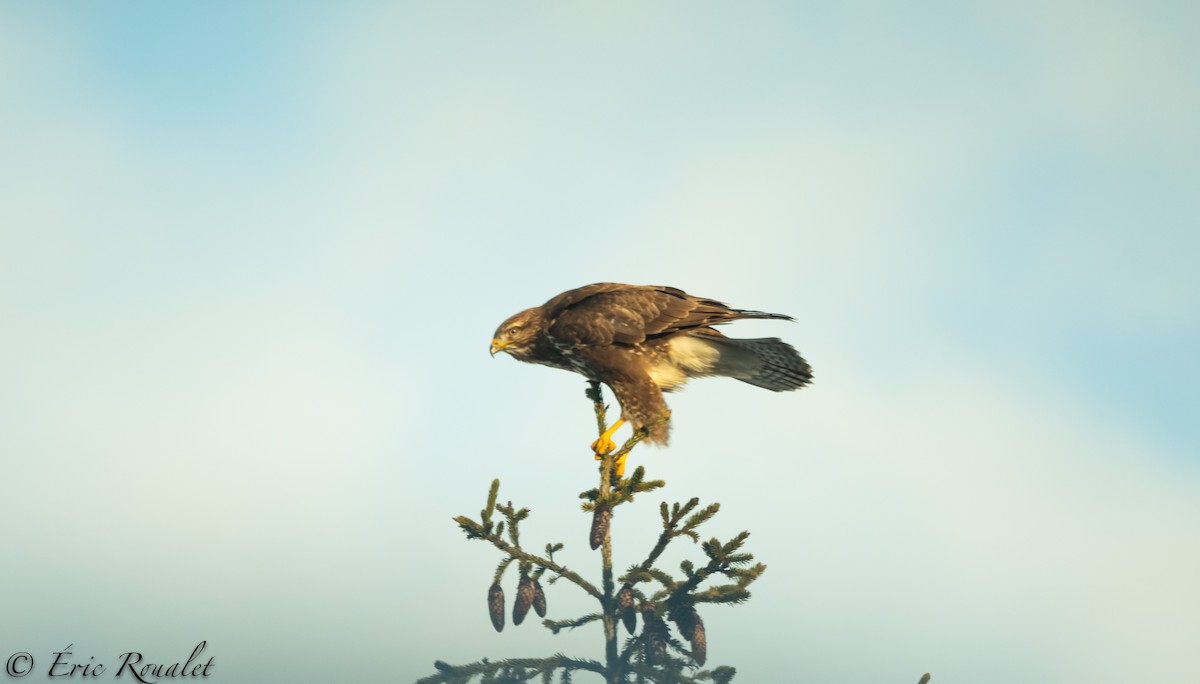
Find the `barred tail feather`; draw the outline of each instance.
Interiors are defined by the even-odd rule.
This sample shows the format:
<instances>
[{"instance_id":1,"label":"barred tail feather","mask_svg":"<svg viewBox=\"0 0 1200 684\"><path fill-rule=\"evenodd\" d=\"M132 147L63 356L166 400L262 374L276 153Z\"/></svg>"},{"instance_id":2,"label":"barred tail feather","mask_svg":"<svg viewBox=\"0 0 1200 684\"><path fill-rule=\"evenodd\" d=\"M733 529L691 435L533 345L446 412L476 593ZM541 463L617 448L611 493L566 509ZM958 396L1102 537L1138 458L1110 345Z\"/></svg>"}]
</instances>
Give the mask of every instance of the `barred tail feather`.
<instances>
[{"instance_id":1,"label":"barred tail feather","mask_svg":"<svg viewBox=\"0 0 1200 684\"><path fill-rule=\"evenodd\" d=\"M791 345L777 338L740 339L721 337L709 337L720 350L720 357L712 370L713 374L731 377L747 383L777 392L797 390L810 383L812 376L812 368Z\"/></svg>"}]
</instances>

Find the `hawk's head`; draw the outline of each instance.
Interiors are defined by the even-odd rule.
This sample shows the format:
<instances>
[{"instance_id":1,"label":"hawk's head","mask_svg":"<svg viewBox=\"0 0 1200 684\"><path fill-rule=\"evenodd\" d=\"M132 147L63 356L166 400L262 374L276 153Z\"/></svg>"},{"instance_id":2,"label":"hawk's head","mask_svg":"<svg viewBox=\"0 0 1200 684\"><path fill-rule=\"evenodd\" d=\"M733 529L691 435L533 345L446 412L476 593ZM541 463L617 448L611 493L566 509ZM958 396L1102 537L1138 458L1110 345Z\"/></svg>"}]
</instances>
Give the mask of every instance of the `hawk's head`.
<instances>
[{"instance_id":1,"label":"hawk's head","mask_svg":"<svg viewBox=\"0 0 1200 684\"><path fill-rule=\"evenodd\" d=\"M540 308L531 308L516 314L504 321L495 332L489 352L494 356L499 350L508 353L519 360L523 360L533 352L538 336L541 330L542 317Z\"/></svg>"}]
</instances>

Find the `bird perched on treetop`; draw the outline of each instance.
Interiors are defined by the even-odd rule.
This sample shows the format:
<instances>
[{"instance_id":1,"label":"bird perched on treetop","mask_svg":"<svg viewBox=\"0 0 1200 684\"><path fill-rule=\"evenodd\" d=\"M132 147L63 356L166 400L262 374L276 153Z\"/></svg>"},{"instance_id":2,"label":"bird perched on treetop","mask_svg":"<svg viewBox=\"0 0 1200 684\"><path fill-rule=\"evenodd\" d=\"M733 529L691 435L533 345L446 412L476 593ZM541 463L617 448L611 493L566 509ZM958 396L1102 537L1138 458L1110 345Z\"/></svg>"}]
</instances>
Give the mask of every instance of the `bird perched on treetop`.
<instances>
[{"instance_id":1,"label":"bird perched on treetop","mask_svg":"<svg viewBox=\"0 0 1200 684\"><path fill-rule=\"evenodd\" d=\"M673 287L637 286L615 283L596 283L561 293L540 306L524 310L505 320L496 330L490 349L492 355L502 350L520 361L541 364L575 372L611 387L622 409L621 417L592 445L598 456L616 448L612 436L624 422L630 422L636 430L647 430L645 441L666 445L669 434L669 410L661 393L677 390L691 377L727 376L774 391L796 390L811 382L811 367L792 346L778 338L730 339L712 327L741 319L775 319L792 320L791 316L731 308L718 301L695 297ZM623 463L618 463L618 475L623 471Z\"/></svg>"}]
</instances>

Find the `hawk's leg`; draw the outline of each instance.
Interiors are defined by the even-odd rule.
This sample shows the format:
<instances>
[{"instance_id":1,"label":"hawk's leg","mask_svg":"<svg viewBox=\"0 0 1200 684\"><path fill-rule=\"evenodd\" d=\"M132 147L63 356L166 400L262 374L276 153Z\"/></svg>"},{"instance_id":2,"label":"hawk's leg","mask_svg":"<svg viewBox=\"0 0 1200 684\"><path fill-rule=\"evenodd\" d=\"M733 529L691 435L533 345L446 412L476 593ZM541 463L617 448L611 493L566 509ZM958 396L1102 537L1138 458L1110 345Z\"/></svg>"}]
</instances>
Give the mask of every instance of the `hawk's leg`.
<instances>
[{"instance_id":1,"label":"hawk's leg","mask_svg":"<svg viewBox=\"0 0 1200 684\"><path fill-rule=\"evenodd\" d=\"M600 460L601 456L611 452L616 449L616 445L612 438L613 434L626 422L623 418L620 418L600 435L598 439L593 442L591 446L596 455L596 460Z\"/></svg>"}]
</instances>

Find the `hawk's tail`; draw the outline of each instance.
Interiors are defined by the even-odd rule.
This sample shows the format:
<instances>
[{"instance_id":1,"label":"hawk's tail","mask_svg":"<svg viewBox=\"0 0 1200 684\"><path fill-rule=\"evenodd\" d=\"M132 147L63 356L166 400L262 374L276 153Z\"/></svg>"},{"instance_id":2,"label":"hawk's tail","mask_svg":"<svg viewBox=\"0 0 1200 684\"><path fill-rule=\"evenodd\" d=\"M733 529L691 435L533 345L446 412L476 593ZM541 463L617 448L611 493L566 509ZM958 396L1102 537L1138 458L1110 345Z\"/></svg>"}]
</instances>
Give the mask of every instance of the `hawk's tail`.
<instances>
[{"instance_id":1,"label":"hawk's tail","mask_svg":"<svg viewBox=\"0 0 1200 684\"><path fill-rule=\"evenodd\" d=\"M792 346L778 338L739 339L706 335L703 338L719 350L720 355L712 369L711 374L732 377L741 381L774 391L788 391L800 389L812 381L812 368Z\"/></svg>"}]
</instances>

